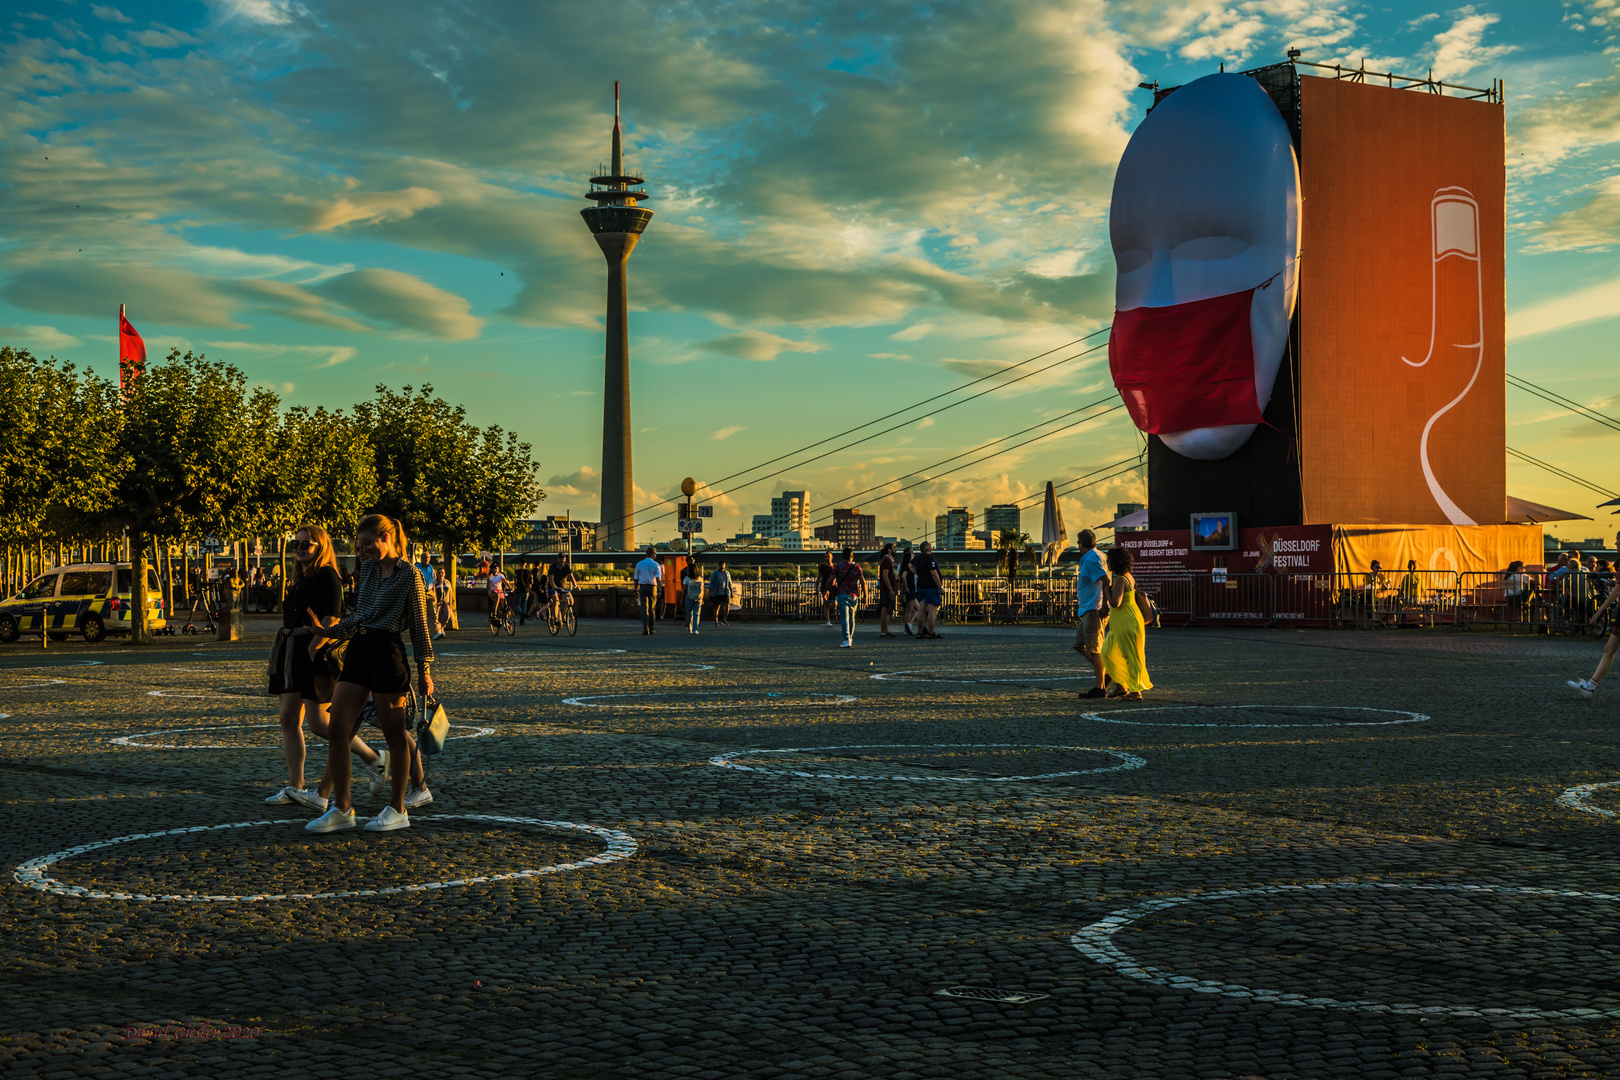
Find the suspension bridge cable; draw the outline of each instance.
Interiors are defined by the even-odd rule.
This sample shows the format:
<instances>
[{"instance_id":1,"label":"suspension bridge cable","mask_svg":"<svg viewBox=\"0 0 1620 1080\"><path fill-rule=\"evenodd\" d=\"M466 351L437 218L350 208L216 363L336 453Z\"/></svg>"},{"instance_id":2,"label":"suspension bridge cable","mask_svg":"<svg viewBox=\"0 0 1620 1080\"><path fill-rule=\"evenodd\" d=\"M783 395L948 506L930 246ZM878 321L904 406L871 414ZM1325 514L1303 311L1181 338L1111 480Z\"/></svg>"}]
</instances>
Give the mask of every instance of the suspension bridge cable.
<instances>
[{"instance_id":1,"label":"suspension bridge cable","mask_svg":"<svg viewBox=\"0 0 1620 1080\"><path fill-rule=\"evenodd\" d=\"M1514 375L1507 374L1508 384L1585 418L1590 419L1614 430L1620 431L1620 421Z\"/></svg>"},{"instance_id":2,"label":"suspension bridge cable","mask_svg":"<svg viewBox=\"0 0 1620 1080\"><path fill-rule=\"evenodd\" d=\"M981 383L998 377L1025 365L1088 340L1101 334L1108 333L1111 327L1105 327L1098 330L1001 369L948 390L924 399L852 428L780 455L712 482L708 486L712 487L746 475L759 469L820 446L918 408L922 406L968 389ZM667 505L677 500L672 498L658 500L638 511L633 511L631 515L649 510L661 505ZM599 523L598 528L626 519L622 517ZM1078 355L1085 355L1092 350L1087 350ZM1021 380L1010 380L1006 385ZM915 417L911 419L920 419L923 417Z\"/></svg>"},{"instance_id":3,"label":"suspension bridge cable","mask_svg":"<svg viewBox=\"0 0 1620 1080\"><path fill-rule=\"evenodd\" d=\"M1617 493L1544 461L1511 447L1506 447L1507 453L1524 462L1540 468L1552 474L1602 495L1612 498L1616 497Z\"/></svg>"}]
</instances>

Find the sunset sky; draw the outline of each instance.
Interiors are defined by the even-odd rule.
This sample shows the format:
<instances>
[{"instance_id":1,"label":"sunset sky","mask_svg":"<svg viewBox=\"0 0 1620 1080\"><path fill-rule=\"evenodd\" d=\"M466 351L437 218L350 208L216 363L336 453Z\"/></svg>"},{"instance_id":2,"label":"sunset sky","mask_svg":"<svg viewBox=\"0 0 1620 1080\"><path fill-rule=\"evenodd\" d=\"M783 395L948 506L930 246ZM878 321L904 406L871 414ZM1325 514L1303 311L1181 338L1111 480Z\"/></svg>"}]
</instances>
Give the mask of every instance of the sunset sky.
<instances>
[{"instance_id":1,"label":"sunset sky","mask_svg":"<svg viewBox=\"0 0 1620 1080\"><path fill-rule=\"evenodd\" d=\"M631 263L633 421L638 507L672 495L684 475L710 482L1106 327L1115 276L1105 228L1114 165L1151 98L1135 86L1280 61L1290 44L1312 59L1508 87L1508 371L1611 414L1620 409L1614 342L1620 341L1620 0L1420 8L1333 0L1156 0L875 4L830 2L452 3L243 0L105 5L24 2L0 46L0 340L114 373L119 302L156 352L174 344L233 362L293 404L349 406L377 384L424 384L533 443L548 496L540 511L596 518L601 418L603 261L579 216L587 179L608 156L613 79L623 80L628 164L647 178L654 218ZM1112 393L1100 350L1012 387L714 500L711 540L731 535L783 488L807 488L817 513L855 499L885 534L920 535L947 504L1011 502L1136 453L1141 440L1122 410L878 502L887 482ZM1508 444L1609 488L1620 488L1620 434L1509 388ZM1553 530L1572 539L1613 533L1593 494L1526 465L1508 465L1508 492L1600 518ZM1076 492L1063 506L1070 530L1110 519L1114 503L1146 497L1142 473ZM668 520L638 533L642 541L674 533Z\"/></svg>"}]
</instances>

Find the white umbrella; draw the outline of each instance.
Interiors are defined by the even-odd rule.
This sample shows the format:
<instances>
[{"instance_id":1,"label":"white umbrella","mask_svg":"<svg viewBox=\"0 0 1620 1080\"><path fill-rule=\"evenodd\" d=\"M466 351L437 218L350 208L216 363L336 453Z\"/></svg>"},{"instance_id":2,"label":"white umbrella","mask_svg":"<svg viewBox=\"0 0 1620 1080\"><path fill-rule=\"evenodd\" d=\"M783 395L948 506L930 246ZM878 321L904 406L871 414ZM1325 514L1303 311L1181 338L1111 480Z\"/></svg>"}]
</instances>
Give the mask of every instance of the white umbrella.
<instances>
[{"instance_id":1,"label":"white umbrella","mask_svg":"<svg viewBox=\"0 0 1620 1080\"><path fill-rule=\"evenodd\" d=\"M1055 492L1053 482L1048 481L1046 488L1042 528L1042 540L1043 548L1041 564L1044 568L1055 565L1062 551L1066 548L1068 538Z\"/></svg>"}]
</instances>

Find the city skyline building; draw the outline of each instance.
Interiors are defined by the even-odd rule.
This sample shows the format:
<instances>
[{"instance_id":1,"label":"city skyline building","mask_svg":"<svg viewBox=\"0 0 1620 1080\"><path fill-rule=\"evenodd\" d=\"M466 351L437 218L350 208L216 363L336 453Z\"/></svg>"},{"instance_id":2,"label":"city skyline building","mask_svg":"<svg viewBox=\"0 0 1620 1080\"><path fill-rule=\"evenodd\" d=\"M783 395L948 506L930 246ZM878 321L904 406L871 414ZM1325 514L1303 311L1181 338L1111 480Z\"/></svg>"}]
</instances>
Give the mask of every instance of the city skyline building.
<instances>
[{"instance_id":1,"label":"city skyline building","mask_svg":"<svg viewBox=\"0 0 1620 1080\"><path fill-rule=\"evenodd\" d=\"M622 134L619 115L619 82L614 83L615 115L611 138L612 168L590 179L591 188L585 197L598 204L580 211L607 261L607 287L604 364L600 534L606 550L626 550L634 546L633 485L627 285L627 261L653 214L637 204L649 197L645 190L635 190L645 183L642 177L626 174L623 164Z\"/></svg>"},{"instance_id":2,"label":"city skyline building","mask_svg":"<svg viewBox=\"0 0 1620 1080\"><path fill-rule=\"evenodd\" d=\"M818 539L830 542L839 548L848 547L859 549L868 549L874 547L876 538L876 515L861 514L858 508L836 508L832 511L833 519L831 524L814 528L814 535Z\"/></svg>"},{"instance_id":3,"label":"city skyline building","mask_svg":"<svg viewBox=\"0 0 1620 1080\"><path fill-rule=\"evenodd\" d=\"M982 522L984 530L1002 533L1018 533L1023 531L1021 527L1021 508L1016 504L995 504L985 508Z\"/></svg>"},{"instance_id":4,"label":"city skyline building","mask_svg":"<svg viewBox=\"0 0 1620 1080\"><path fill-rule=\"evenodd\" d=\"M773 498L770 505L770 513L752 515L751 531L762 537L782 537L790 533L810 531L810 509L807 490L790 491L784 490L781 495Z\"/></svg>"},{"instance_id":5,"label":"city skyline building","mask_svg":"<svg viewBox=\"0 0 1620 1080\"><path fill-rule=\"evenodd\" d=\"M963 550L969 547L968 541L973 531L974 521L974 514L964 506L948 507L943 515L936 515L934 522L934 546L939 549L952 550Z\"/></svg>"}]
</instances>

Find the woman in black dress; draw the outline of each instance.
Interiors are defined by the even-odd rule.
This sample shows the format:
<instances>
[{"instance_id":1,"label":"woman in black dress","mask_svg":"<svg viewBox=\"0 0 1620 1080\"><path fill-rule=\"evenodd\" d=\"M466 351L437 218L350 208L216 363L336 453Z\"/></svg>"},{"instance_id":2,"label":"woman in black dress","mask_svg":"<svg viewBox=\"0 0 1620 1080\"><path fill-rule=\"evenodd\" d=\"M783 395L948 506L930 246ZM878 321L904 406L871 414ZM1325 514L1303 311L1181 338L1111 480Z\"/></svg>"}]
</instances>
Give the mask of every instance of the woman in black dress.
<instances>
[{"instance_id":1,"label":"woman in black dress","mask_svg":"<svg viewBox=\"0 0 1620 1080\"><path fill-rule=\"evenodd\" d=\"M354 614L333 625L313 625L310 632L320 638L350 640L333 698L331 720L332 740L350 738L357 730L369 694L394 761L409 762L405 703L412 684L401 634L409 630L422 699L431 697L432 627L423 577L405 556L407 544L402 526L386 516L372 513L357 525L357 549L362 560L357 576L357 600ZM331 808L305 828L315 833L353 829L357 823L350 802L350 763L346 753L329 756L329 774L334 785ZM407 768L393 769L390 804L364 827L369 831L387 831L410 827L405 805Z\"/></svg>"},{"instance_id":2,"label":"woman in black dress","mask_svg":"<svg viewBox=\"0 0 1620 1080\"><path fill-rule=\"evenodd\" d=\"M301 526L295 534L296 577L284 603L284 625L277 635L270 662L270 694L279 695L283 745L289 783L265 801L274 804L298 803L324 813L329 803L325 792L304 787L306 752L303 724L307 719L311 732L321 739L329 738L328 711L339 675L337 664L310 631L311 623L335 624L342 615L343 591L330 538L320 526ZM378 754L356 735L348 744L364 763L373 792L386 780L387 753Z\"/></svg>"}]
</instances>

